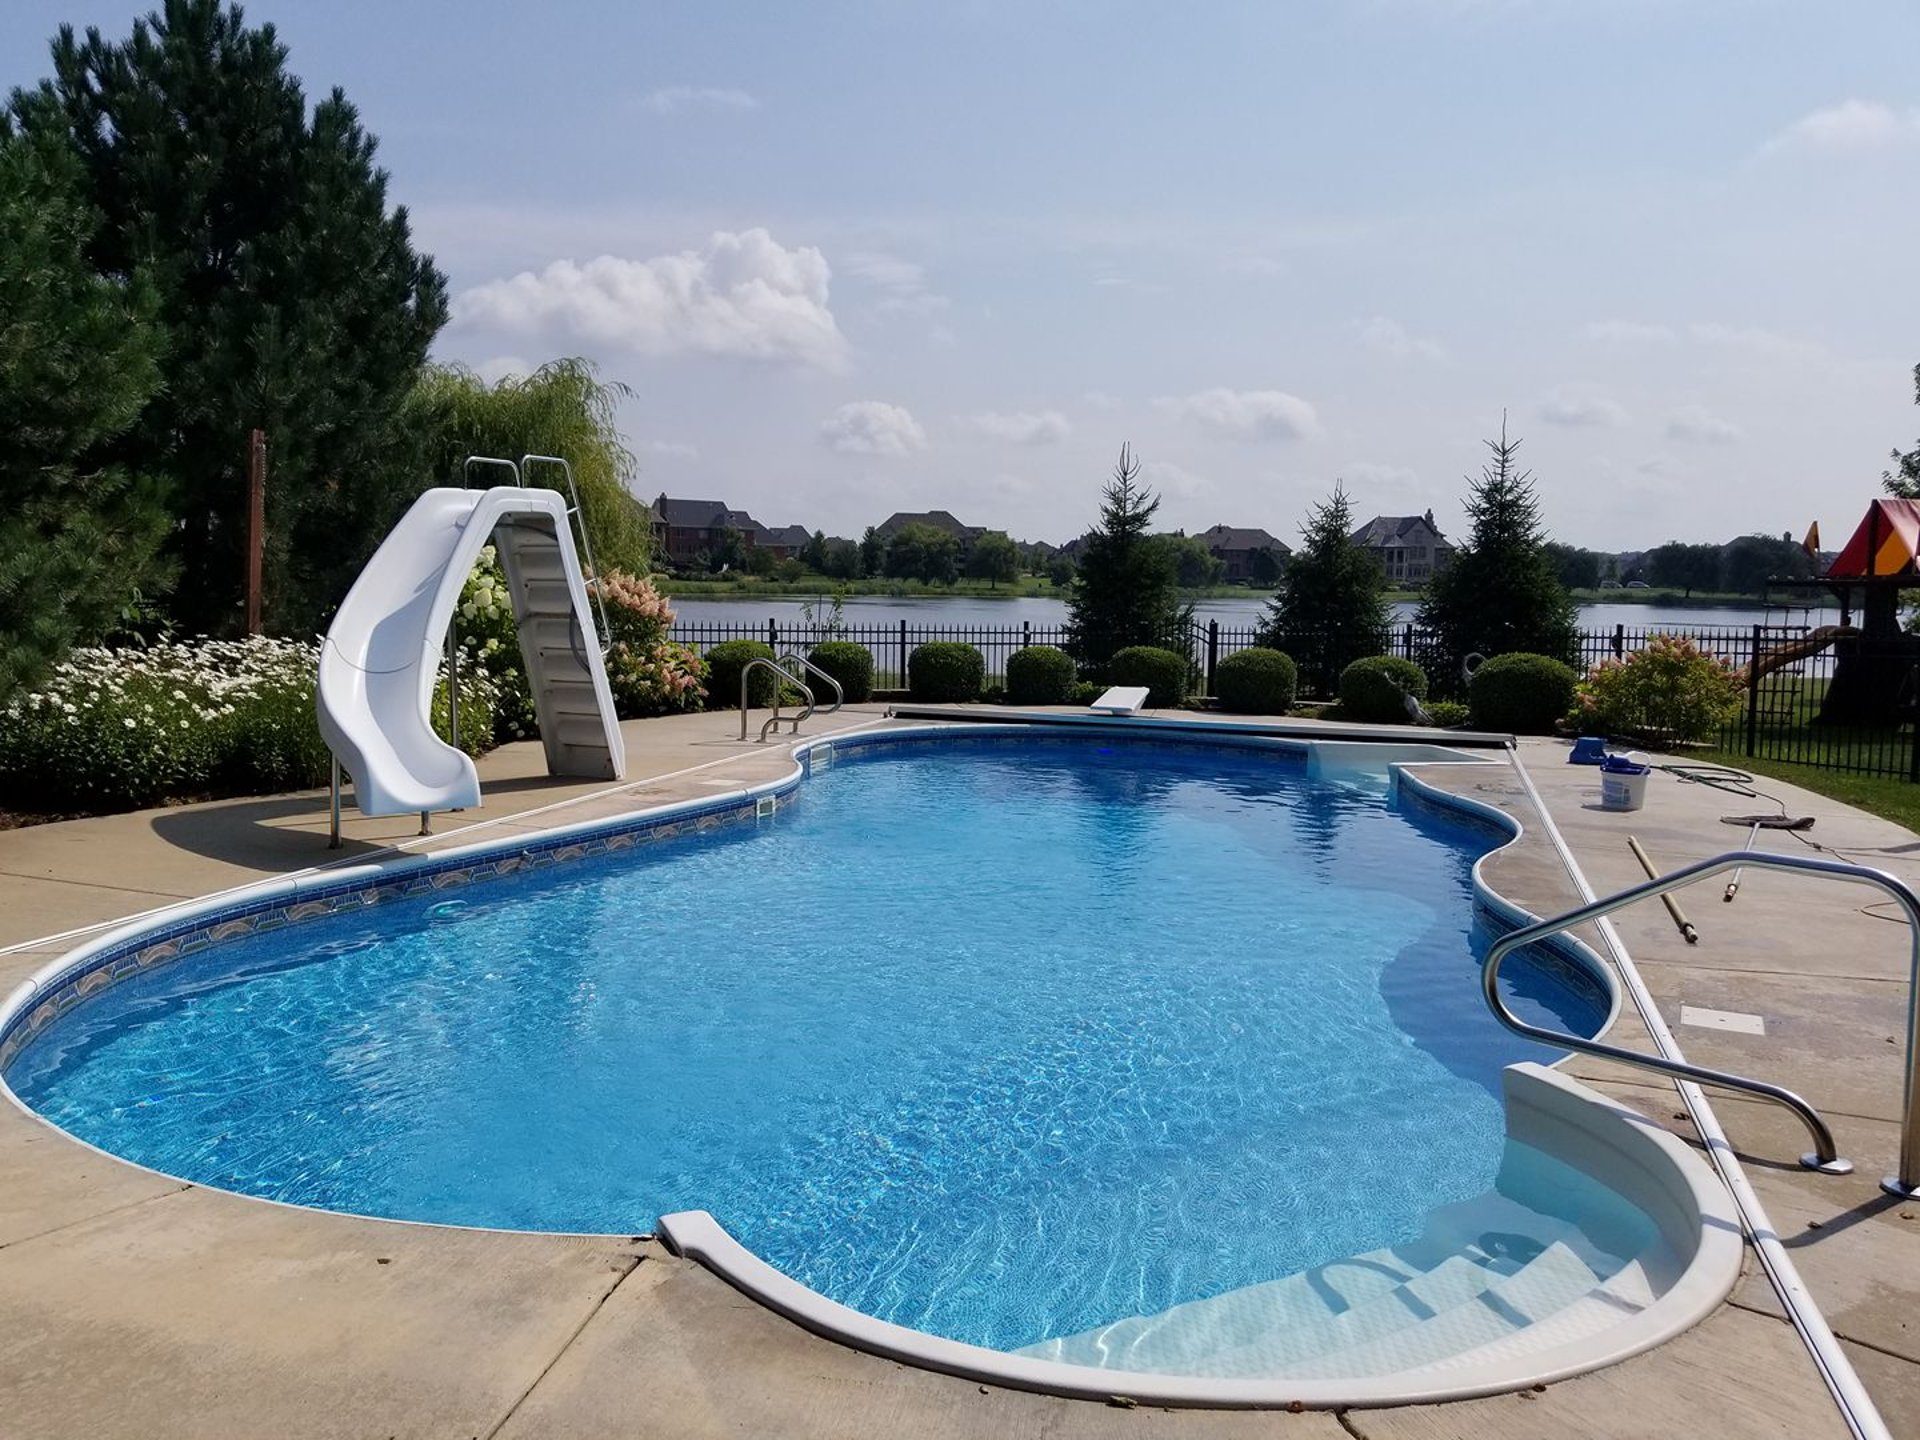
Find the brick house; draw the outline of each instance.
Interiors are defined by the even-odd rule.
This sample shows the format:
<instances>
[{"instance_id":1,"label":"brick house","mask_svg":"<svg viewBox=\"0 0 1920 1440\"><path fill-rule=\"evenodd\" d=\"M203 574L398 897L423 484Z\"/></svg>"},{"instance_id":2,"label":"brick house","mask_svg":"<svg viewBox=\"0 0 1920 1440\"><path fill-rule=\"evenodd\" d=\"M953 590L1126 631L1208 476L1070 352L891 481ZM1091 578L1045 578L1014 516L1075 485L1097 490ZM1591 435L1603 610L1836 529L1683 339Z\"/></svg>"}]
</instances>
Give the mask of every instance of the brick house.
<instances>
[{"instance_id":1,"label":"brick house","mask_svg":"<svg viewBox=\"0 0 1920 1440\"><path fill-rule=\"evenodd\" d=\"M1197 537L1225 567L1225 578L1231 582L1254 581L1254 555L1263 552L1271 555L1276 565L1276 571L1283 569L1291 553L1290 547L1263 529L1215 525Z\"/></svg>"}]
</instances>

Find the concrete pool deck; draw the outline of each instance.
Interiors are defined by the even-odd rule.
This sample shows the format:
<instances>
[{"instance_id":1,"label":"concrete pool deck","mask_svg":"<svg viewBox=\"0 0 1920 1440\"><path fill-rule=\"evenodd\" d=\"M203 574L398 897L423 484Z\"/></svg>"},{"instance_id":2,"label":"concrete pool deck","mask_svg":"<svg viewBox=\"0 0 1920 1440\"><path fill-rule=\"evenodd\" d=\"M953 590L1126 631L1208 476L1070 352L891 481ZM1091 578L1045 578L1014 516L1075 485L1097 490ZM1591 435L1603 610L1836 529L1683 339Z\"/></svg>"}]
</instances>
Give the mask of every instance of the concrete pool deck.
<instances>
[{"instance_id":1,"label":"concrete pool deck","mask_svg":"<svg viewBox=\"0 0 1920 1440\"><path fill-rule=\"evenodd\" d=\"M987 1387L856 1353L803 1332L647 1238L516 1235L391 1224L265 1204L161 1178L99 1155L8 1107L0 1110L0 1410L8 1433L103 1436L1097 1435L1496 1436L1844 1436L1846 1427L1766 1280L1752 1265L1732 1300L1690 1333L1641 1358L1536 1392L1434 1407L1318 1413L1129 1410ZM1682 895L1702 939L1686 947L1656 902L1618 916L1618 928L1690 1058L1794 1086L1826 1110L1857 1173L1832 1179L1793 1166L1805 1140L1791 1116L1716 1092L1712 1100L1776 1226L1895 1434L1920 1434L1920 1209L1878 1191L1896 1147L1908 956L1906 927L1865 912L1870 892L1751 871L1731 906L1712 881ZM0 986L9 986L74 943L32 941L328 859L323 793L151 811L0 833L0 947ZM548 780L537 745L510 746L482 762L485 810L438 818L426 849L557 823L723 793L786 773L787 747L737 742L737 718L706 714L625 725L631 779L620 787ZM1656 774L1642 813L1598 812L1595 772L1564 765L1565 746L1528 740L1520 751L1593 887L1604 894L1641 878L1624 841L1636 833L1663 867L1741 846L1746 836L1719 818L1771 807ZM1489 863L1489 879L1508 898L1540 914L1568 907L1577 896L1506 766L1427 771L1437 783L1517 813L1529 834ZM1794 813L1820 817L1810 838L1920 883L1920 836L1789 786L1762 781ZM1694 1141L1671 1085L1645 1073L1577 1058L1567 1070ZM413 839L410 820L347 820L348 859ZM808 723L807 736L885 722L877 705ZM1628 1010L1611 1039L1644 1047L1646 1031ZM1761 832L1766 848L1800 849L1793 836Z\"/></svg>"}]
</instances>

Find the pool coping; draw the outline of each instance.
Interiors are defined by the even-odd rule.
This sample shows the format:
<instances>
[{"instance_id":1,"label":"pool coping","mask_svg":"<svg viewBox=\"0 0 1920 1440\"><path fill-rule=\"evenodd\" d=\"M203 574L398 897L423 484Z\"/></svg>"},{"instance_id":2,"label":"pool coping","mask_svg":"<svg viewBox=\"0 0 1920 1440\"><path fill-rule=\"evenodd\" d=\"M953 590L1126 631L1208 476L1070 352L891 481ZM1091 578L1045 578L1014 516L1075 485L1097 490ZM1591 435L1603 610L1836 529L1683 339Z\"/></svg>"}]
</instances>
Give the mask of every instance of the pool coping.
<instances>
[{"instance_id":1,"label":"pool coping","mask_svg":"<svg viewBox=\"0 0 1920 1440\"><path fill-rule=\"evenodd\" d=\"M1030 727L1016 720L977 726L920 725L820 736L792 745L788 774L720 795L555 826L531 835L494 837L430 854L389 855L364 864L265 880L122 924L37 969L0 1003L0 1088L19 1111L81 1146L148 1173L286 1209L315 1209L175 1177L88 1144L28 1107L5 1081L4 1069L34 1037L75 1006L122 978L254 932L624 849L648 839L670 838L765 816L840 752L923 740L1030 735ZM1385 1405L1496 1393L1584 1372L1640 1353L1694 1324L1726 1295L1738 1274L1735 1266L1705 1308L1642 1339L1567 1359L1549 1375L1538 1364L1557 1352L1539 1351L1526 1366L1506 1365L1491 1379L1462 1366L1454 1383L1433 1389L1392 1390L1385 1377L1327 1382L1275 1382L1247 1391L1248 1382L1204 1382L1183 1376L1128 1376L1130 1397L1206 1407ZM1494 892L1481 871L1486 861L1526 833L1516 815L1426 783L1411 772L1418 766L1498 763L1475 756L1433 757L1445 743L1402 733L1387 746L1319 735L1277 736L1188 728L1175 737L1158 725L1139 738L1166 748L1302 754L1312 771L1319 753L1388 749L1415 752L1385 765L1390 785L1441 811L1485 825L1507 837L1473 864L1475 904L1505 924L1523 924L1535 917ZM898 1337L865 1333L873 1325L941 1347L961 1345L849 1311L766 1266L702 1212L679 1212L670 1240L735 1286L786 1315L792 1294L767 1284L756 1268L862 1324L832 1327L795 1320L858 1349L892 1355ZM1049 1384L1027 1384L1014 1373L961 1370L1013 1386L1100 1398L1113 1394L1122 1373L979 1350L996 1361L1047 1367ZM1576 938L1553 946L1612 997L1603 1034L1618 1015L1622 996L1603 961ZM323 1212L404 1225L498 1233L564 1233L417 1221L332 1210ZM1696 1166L1712 1190L1718 1184L1690 1152L1662 1132L1677 1171L1697 1190ZM1630 1116L1634 1113L1558 1075L1588 1103ZM1053 1371L1093 1379L1069 1386ZM1680 1291L1693 1272L1691 1266L1667 1293ZM914 1361L936 1370L951 1367L923 1357ZM1148 1381L1183 1382L1154 1391Z\"/></svg>"}]
</instances>

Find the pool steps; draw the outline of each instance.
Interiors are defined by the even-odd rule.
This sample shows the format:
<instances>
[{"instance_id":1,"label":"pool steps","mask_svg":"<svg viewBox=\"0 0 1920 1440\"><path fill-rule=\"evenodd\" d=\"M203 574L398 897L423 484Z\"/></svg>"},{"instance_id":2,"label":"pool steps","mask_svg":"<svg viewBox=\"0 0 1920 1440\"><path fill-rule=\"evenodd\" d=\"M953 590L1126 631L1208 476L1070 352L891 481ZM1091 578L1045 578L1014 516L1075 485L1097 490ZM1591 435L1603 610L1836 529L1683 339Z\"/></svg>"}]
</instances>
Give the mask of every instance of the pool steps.
<instances>
[{"instance_id":1,"label":"pool steps","mask_svg":"<svg viewBox=\"0 0 1920 1440\"><path fill-rule=\"evenodd\" d=\"M1594 1334L1653 1303L1655 1278L1675 1268L1657 1240L1646 1260L1623 1261L1598 1249L1578 1226L1491 1194L1434 1211L1420 1239L1268 1282L1032 1345L1016 1352L1033 1358L1110 1368L1228 1377L1310 1377L1383 1374L1469 1361L1511 1336L1525 1334L1522 1350ZM1523 1260L1510 1252L1530 1246L1537 1251Z\"/></svg>"}]
</instances>

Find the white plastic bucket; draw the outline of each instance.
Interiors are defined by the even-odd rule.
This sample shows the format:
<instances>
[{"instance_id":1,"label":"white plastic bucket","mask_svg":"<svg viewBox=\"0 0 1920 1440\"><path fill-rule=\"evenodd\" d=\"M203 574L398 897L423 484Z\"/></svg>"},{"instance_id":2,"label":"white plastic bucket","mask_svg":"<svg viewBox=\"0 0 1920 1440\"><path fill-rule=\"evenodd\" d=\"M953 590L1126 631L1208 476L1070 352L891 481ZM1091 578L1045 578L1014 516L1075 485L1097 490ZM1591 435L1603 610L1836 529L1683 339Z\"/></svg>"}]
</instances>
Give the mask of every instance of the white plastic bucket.
<instances>
[{"instance_id":1,"label":"white plastic bucket","mask_svg":"<svg viewBox=\"0 0 1920 1440\"><path fill-rule=\"evenodd\" d=\"M1601 776L1601 806L1602 810L1622 812L1639 810L1643 806L1650 767L1644 763L1638 763L1634 770L1603 769Z\"/></svg>"}]
</instances>

